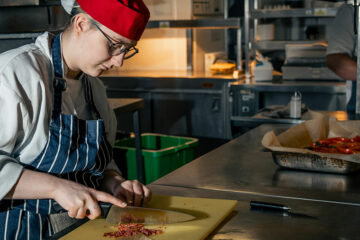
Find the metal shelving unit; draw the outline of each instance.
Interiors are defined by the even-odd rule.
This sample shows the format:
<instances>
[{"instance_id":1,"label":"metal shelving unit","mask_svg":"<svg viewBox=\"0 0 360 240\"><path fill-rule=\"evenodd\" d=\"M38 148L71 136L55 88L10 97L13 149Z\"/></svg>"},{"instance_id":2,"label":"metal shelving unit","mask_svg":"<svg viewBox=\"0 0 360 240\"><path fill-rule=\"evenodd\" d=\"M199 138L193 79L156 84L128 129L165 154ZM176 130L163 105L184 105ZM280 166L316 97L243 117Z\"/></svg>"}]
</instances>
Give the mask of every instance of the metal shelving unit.
<instances>
[{"instance_id":1,"label":"metal shelving unit","mask_svg":"<svg viewBox=\"0 0 360 240\"><path fill-rule=\"evenodd\" d=\"M193 49L192 38L193 40L193 34L192 29L237 29L237 46L241 46L241 18L208 18L204 19L179 20L163 20L149 21L146 28L154 29L159 28L182 28L186 29L187 47L187 67L188 71L192 71L193 67L192 55ZM241 71L241 60L242 58L241 47L238 47L237 54L236 53L237 59L237 69Z\"/></svg>"},{"instance_id":2,"label":"metal shelving unit","mask_svg":"<svg viewBox=\"0 0 360 240\"><path fill-rule=\"evenodd\" d=\"M0 20L1 24L0 31L0 42L1 40L0 53L26 44L33 43L37 37L45 31L51 31L55 33L61 30L68 20L68 15L62 9L60 0L5 0L0 2Z\"/></svg>"},{"instance_id":3,"label":"metal shelving unit","mask_svg":"<svg viewBox=\"0 0 360 240\"><path fill-rule=\"evenodd\" d=\"M254 41L253 40L252 45L255 49L262 50L283 50L285 49L285 45L288 44L292 43L295 44L306 44L318 42L317 40L297 40L299 41L293 40L275 40L271 41Z\"/></svg>"},{"instance_id":4,"label":"metal shelving unit","mask_svg":"<svg viewBox=\"0 0 360 240\"><path fill-rule=\"evenodd\" d=\"M232 29L240 28L240 22L241 22L240 18L230 18L226 19L214 18L207 18L209 19L205 19L183 20L163 20L151 21L147 24L147 28L191 28L212 29L224 29L229 28L227 29L234 28Z\"/></svg>"},{"instance_id":5,"label":"metal shelving unit","mask_svg":"<svg viewBox=\"0 0 360 240\"><path fill-rule=\"evenodd\" d=\"M259 9L251 11L251 17L259 19L260 18L278 18L299 17L335 17L337 10L337 8L315 8L309 9L303 8L300 8L296 9L283 9L275 10Z\"/></svg>"},{"instance_id":6,"label":"metal shelving unit","mask_svg":"<svg viewBox=\"0 0 360 240\"><path fill-rule=\"evenodd\" d=\"M293 43L310 43L317 42L314 40L278 40L256 41L255 37L257 30L257 24L260 19L275 19L288 18L298 23L300 22L296 19L303 18L332 18L336 16L337 8L304 8L282 9L258 9L258 0L245 0L245 34L245 38L247 43L245 46L245 72L248 77L250 74L249 66L251 55L252 50L256 49L261 51L270 50L268 51L279 50L284 50L286 44Z\"/></svg>"}]
</instances>

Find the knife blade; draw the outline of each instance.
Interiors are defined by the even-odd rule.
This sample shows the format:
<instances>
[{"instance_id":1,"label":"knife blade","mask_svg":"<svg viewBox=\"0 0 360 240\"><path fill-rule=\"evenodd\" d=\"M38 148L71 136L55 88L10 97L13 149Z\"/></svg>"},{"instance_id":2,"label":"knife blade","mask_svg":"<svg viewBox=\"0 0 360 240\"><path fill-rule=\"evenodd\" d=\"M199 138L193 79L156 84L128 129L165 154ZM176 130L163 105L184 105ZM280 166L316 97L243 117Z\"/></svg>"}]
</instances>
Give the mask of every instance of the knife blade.
<instances>
[{"instance_id":1,"label":"knife blade","mask_svg":"<svg viewBox=\"0 0 360 240\"><path fill-rule=\"evenodd\" d=\"M196 219L194 216L186 213L170 210L152 208L142 207L128 206L124 208L119 207L115 205L112 205L109 210L106 217L106 221L111 224L128 223L158 224L164 224L177 223L189 221ZM102 206L103 211L105 206Z\"/></svg>"},{"instance_id":2,"label":"knife blade","mask_svg":"<svg viewBox=\"0 0 360 240\"><path fill-rule=\"evenodd\" d=\"M107 222L112 224L127 223L132 223L155 224L164 224L177 223L189 221L194 220L196 217L190 214L185 213L172 210L159 209L155 208L139 207L131 206L127 206L123 208L104 202L99 202L101 209L101 214L104 219L105 217ZM57 202L53 202L53 208L58 212L65 212L66 210L61 207Z\"/></svg>"}]
</instances>

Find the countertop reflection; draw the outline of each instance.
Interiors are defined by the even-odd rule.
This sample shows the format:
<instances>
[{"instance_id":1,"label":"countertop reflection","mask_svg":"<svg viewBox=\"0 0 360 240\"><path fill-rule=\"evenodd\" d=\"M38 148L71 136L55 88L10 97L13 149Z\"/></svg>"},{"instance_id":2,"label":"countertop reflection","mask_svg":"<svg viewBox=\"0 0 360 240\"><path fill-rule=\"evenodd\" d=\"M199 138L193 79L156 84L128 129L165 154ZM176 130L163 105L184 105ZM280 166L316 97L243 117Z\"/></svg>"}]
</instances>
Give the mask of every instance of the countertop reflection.
<instances>
[{"instance_id":1,"label":"countertop reflection","mask_svg":"<svg viewBox=\"0 0 360 240\"><path fill-rule=\"evenodd\" d=\"M284 188L299 189L307 189L323 191L338 192L346 192L353 187L359 186L360 180L360 174L355 173L348 175L325 173L294 170L280 168L276 170L273 176L273 186Z\"/></svg>"}]
</instances>

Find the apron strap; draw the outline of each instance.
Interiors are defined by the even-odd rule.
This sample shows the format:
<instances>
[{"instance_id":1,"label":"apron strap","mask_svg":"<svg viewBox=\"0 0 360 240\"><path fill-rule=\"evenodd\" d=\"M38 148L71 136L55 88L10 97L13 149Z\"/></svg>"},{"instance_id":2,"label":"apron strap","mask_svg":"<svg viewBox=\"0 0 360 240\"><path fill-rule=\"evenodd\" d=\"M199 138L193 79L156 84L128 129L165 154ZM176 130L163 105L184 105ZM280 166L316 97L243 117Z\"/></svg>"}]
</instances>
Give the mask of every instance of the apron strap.
<instances>
[{"instance_id":1,"label":"apron strap","mask_svg":"<svg viewBox=\"0 0 360 240\"><path fill-rule=\"evenodd\" d=\"M100 115L95 105L94 101L92 88L87 75L85 75L83 79L84 86L85 90L85 99L88 104L89 104L92 109L92 110L95 114L98 120L100 117Z\"/></svg>"},{"instance_id":2,"label":"apron strap","mask_svg":"<svg viewBox=\"0 0 360 240\"><path fill-rule=\"evenodd\" d=\"M55 76L53 84L54 88L54 102L53 119L56 119L61 113L62 93L66 88L66 82L63 78L62 68L61 41L61 34L58 34L53 40L51 45L52 59ZM85 89L85 97L87 102L90 106L98 119L100 118L100 114L95 105L91 85L86 74L84 76L83 81Z\"/></svg>"},{"instance_id":3,"label":"apron strap","mask_svg":"<svg viewBox=\"0 0 360 240\"><path fill-rule=\"evenodd\" d=\"M51 46L51 48L52 60L55 73L55 76L60 78L64 77L62 75L62 66L61 47L61 34L58 34L53 40Z\"/></svg>"},{"instance_id":4,"label":"apron strap","mask_svg":"<svg viewBox=\"0 0 360 240\"><path fill-rule=\"evenodd\" d=\"M54 105L53 114L52 118L55 119L61 114L62 92L66 89L66 82L63 78L62 73L62 67L61 46L61 34L58 34L53 40L51 44L52 61L55 75L53 83L54 91Z\"/></svg>"}]
</instances>

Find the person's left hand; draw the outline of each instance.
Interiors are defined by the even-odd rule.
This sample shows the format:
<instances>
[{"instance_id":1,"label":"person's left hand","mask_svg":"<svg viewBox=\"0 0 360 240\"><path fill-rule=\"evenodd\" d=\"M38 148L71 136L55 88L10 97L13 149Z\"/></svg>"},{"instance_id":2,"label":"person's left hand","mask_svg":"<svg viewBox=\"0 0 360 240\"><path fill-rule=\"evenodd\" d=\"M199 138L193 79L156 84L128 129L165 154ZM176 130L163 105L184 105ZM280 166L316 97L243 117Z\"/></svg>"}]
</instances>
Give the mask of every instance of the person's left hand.
<instances>
[{"instance_id":1,"label":"person's left hand","mask_svg":"<svg viewBox=\"0 0 360 240\"><path fill-rule=\"evenodd\" d=\"M137 180L126 180L115 171L109 170L104 173L104 178L102 184L101 184L104 191L109 193L123 201L132 206L140 206L147 202L151 200L152 193L150 189Z\"/></svg>"},{"instance_id":2,"label":"person's left hand","mask_svg":"<svg viewBox=\"0 0 360 240\"><path fill-rule=\"evenodd\" d=\"M147 202L151 200L151 190L147 187L137 180L122 180L118 179L118 183L114 185L113 191L113 195L121 200L127 202L129 206L130 205L135 206L140 206Z\"/></svg>"}]
</instances>

